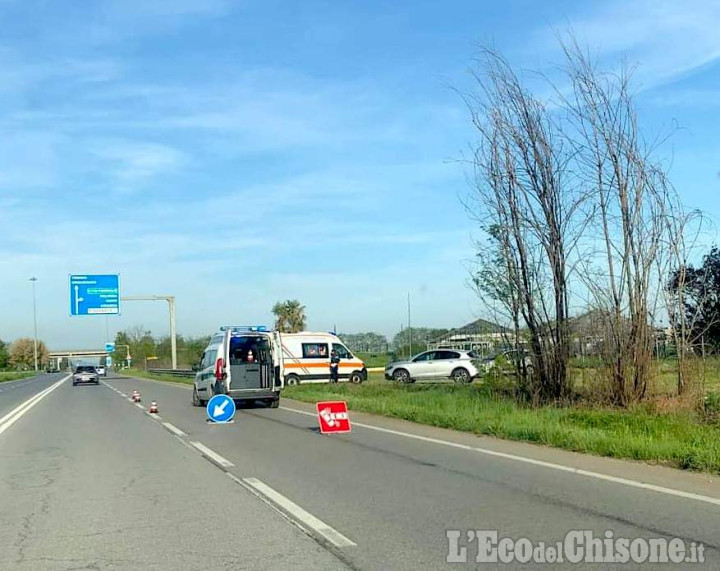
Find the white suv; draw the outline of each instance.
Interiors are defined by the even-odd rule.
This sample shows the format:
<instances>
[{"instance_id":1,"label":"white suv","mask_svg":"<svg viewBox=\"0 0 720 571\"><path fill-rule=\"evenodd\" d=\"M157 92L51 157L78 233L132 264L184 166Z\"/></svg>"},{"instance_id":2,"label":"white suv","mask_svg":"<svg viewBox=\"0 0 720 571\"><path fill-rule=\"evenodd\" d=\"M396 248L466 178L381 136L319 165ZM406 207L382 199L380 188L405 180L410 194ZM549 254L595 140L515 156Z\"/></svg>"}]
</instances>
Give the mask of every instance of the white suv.
<instances>
[{"instance_id":1,"label":"white suv","mask_svg":"<svg viewBox=\"0 0 720 571\"><path fill-rule=\"evenodd\" d=\"M460 384L471 383L480 373L478 355L471 351L447 349L437 349L421 353L409 360L392 363L385 368L385 379L392 380L404 383L411 383L417 380L437 379L451 379Z\"/></svg>"}]
</instances>

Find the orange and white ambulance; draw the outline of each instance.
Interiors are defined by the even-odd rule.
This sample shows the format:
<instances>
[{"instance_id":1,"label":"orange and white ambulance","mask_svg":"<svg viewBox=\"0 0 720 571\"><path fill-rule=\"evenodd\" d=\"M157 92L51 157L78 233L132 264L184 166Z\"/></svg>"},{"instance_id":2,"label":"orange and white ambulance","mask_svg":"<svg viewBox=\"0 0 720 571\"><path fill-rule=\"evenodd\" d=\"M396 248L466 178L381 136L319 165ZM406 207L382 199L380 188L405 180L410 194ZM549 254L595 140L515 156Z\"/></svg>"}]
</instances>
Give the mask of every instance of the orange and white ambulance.
<instances>
[{"instance_id":1,"label":"orange and white ambulance","mask_svg":"<svg viewBox=\"0 0 720 571\"><path fill-rule=\"evenodd\" d=\"M359 384L367 379L367 372L364 362L352 354L337 336L331 333L305 332L297 333L282 333L279 337L281 341L284 379L284 384L290 386L302 383L325 383L330 381L330 353L334 350L340 359L339 366L339 380Z\"/></svg>"}]
</instances>

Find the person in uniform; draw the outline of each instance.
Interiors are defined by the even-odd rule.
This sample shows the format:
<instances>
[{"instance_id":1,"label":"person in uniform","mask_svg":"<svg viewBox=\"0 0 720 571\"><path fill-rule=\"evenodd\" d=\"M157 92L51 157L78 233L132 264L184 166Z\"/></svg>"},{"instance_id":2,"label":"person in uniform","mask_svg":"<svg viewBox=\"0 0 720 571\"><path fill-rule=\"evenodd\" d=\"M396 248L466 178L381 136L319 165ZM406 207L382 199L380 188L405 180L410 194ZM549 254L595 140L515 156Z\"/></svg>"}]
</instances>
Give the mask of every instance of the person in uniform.
<instances>
[{"instance_id":1,"label":"person in uniform","mask_svg":"<svg viewBox=\"0 0 720 571\"><path fill-rule=\"evenodd\" d=\"M337 383L339 376L339 368L340 358L337 354L335 350L332 350L330 360L330 383Z\"/></svg>"}]
</instances>

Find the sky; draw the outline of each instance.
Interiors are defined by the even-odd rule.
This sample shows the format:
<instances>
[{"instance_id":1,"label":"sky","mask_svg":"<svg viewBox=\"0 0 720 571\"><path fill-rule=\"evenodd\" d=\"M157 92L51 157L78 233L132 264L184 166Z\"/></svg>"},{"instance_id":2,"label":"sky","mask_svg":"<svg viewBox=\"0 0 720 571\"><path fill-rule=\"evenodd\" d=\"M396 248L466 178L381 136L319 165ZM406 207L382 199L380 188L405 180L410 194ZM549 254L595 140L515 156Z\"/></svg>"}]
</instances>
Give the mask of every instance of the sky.
<instances>
[{"instance_id":1,"label":"sky","mask_svg":"<svg viewBox=\"0 0 720 571\"><path fill-rule=\"evenodd\" d=\"M9 340L33 334L31 275L35 276L39 335L53 349L101 347L117 331L140 325L160 336L168 332L167 305L153 302L126 302L119 317L69 317L68 274L120 273L122 295L176 295L179 334L208 335L224 324L272 324L271 307L276 301L296 297L307 307L308 329L394 334L406 324L409 293L413 326L458 327L481 316L481 304L466 284L477 229L462 204L469 191L466 157L474 136L460 93L474 89L469 70L482 44L498 48L517 69L552 71L560 61L557 36L571 30L601 63L613 66L623 59L636 68L637 100L643 128L650 134L674 133L661 155L685 204L720 219L720 5L717 1L613 0L600 2L472 1L416 1L136 0L54 1L0 0L0 283L0 339Z\"/></svg>"}]
</instances>

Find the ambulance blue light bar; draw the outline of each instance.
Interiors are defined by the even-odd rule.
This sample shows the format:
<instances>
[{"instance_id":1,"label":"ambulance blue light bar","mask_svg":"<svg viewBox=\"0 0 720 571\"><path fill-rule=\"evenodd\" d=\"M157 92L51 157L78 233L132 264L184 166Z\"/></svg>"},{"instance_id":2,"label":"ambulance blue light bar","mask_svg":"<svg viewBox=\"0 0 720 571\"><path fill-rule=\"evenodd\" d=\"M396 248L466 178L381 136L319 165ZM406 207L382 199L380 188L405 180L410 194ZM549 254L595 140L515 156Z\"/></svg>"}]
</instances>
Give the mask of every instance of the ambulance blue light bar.
<instances>
[{"instance_id":1,"label":"ambulance blue light bar","mask_svg":"<svg viewBox=\"0 0 720 571\"><path fill-rule=\"evenodd\" d=\"M224 326L220 327L220 331L245 332L264 332L268 331L266 326Z\"/></svg>"}]
</instances>

